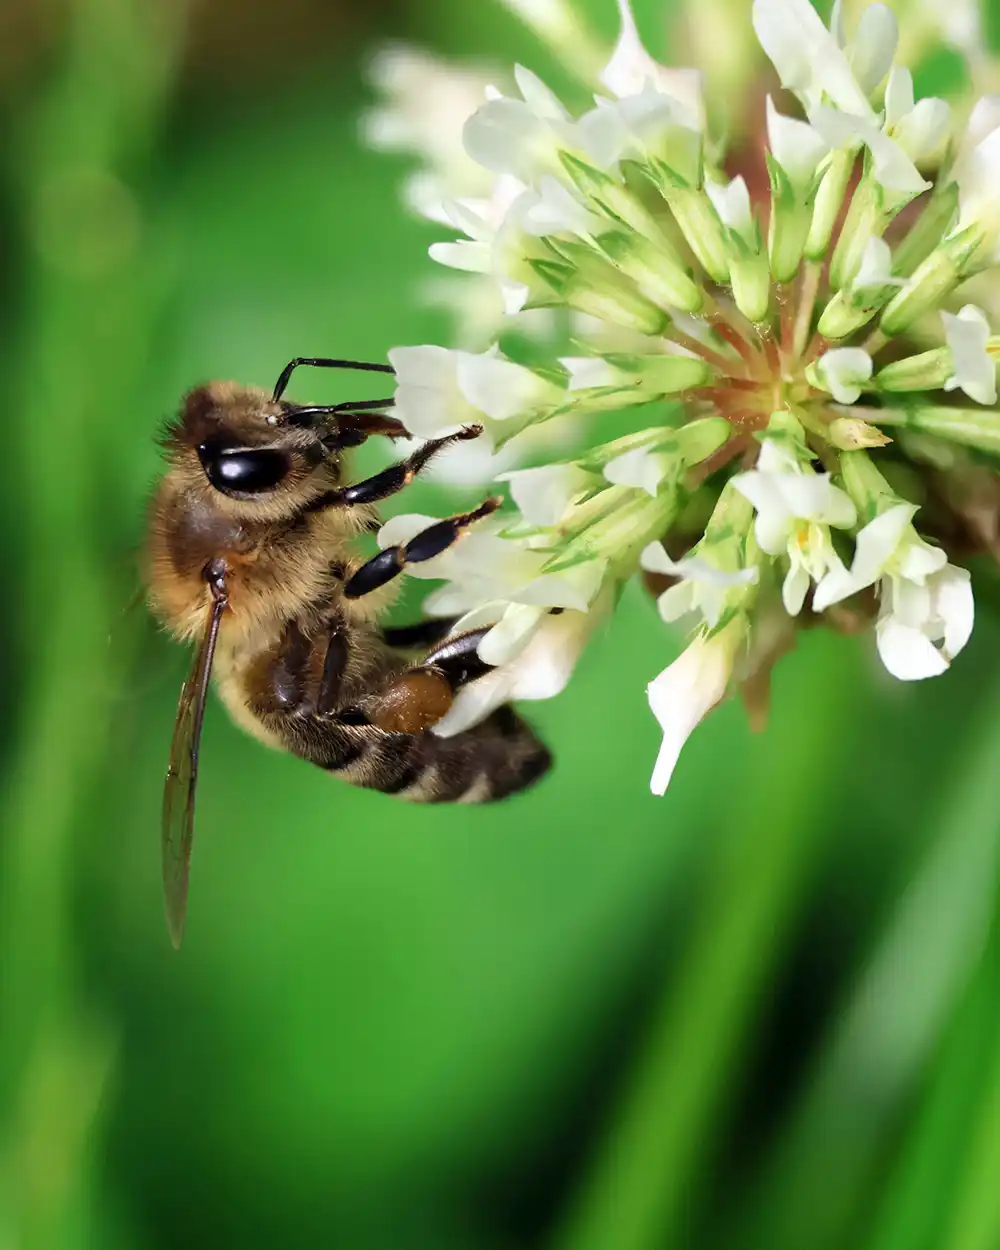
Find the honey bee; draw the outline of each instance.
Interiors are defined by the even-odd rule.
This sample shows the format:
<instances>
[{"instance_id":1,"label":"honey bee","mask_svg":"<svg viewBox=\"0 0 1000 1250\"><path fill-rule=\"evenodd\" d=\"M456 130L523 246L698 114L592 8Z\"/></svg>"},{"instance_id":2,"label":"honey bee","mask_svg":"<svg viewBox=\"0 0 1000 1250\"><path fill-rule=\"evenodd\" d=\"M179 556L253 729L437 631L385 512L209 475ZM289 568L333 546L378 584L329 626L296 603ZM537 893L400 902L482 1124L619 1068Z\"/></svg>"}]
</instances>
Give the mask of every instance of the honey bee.
<instances>
[{"instance_id":1,"label":"honey bee","mask_svg":"<svg viewBox=\"0 0 1000 1250\"><path fill-rule=\"evenodd\" d=\"M499 505L498 499L433 524L404 546L390 547L366 561L354 552L355 537L378 527L375 504L401 490L447 445L482 433L476 426L427 442L406 459L357 484L346 484L345 452L373 436L406 437L402 424L385 412L392 400L350 402L327 406L293 404L282 398L294 370L302 365L392 373L390 366L321 358L295 358L283 369L273 392L215 381L190 391L163 438L168 465L153 500L146 551L150 608L178 639L198 642L192 666L181 691L163 799L162 856L168 926L174 945L179 947L185 921L202 721L211 678L235 721L266 744L302 757L347 781L413 801L475 803L500 799L530 786L549 769L550 753L513 709L502 707L477 726L446 739L428 732L447 712L458 689L489 671L476 654L484 629L448 637L452 622L429 621L395 631L378 627L392 590L388 584L409 564L436 557Z\"/></svg>"}]
</instances>

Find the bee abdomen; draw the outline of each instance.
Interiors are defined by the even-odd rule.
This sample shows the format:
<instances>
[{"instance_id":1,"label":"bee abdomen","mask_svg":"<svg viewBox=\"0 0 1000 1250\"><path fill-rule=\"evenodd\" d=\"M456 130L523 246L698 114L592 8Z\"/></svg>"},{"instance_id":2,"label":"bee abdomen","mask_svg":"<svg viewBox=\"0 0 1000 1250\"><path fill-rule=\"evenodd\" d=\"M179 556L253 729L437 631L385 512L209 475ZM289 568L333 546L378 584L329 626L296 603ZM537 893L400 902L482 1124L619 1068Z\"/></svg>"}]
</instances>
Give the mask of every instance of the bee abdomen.
<instances>
[{"instance_id":1,"label":"bee abdomen","mask_svg":"<svg viewBox=\"0 0 1000 1250\"><path fill-rule=\"evenodd\" d=\"M355 750L340 749L332 759L314 761L355 784L417 802L454 802L475 803L496 801L530 787L549 770L552 755L527 724L511 708L501 708L477 726L452 738L441 738L428 731L420 735L390 734L375 730L356 730Z\"/></svg>"}]
</instances>

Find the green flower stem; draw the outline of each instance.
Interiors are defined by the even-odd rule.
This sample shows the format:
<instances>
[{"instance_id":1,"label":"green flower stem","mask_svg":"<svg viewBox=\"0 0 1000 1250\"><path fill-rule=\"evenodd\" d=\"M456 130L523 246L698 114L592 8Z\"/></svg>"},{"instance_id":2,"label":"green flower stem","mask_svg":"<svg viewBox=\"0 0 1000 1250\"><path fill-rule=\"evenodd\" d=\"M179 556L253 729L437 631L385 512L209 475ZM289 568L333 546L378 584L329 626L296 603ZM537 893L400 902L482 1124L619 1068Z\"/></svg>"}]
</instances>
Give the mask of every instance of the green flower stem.
<instances>
[{"instance_id":1,"label":"green flower stem","mask_svg":"<svg viewBox=\"0 0 1000 1250\"><path fill-rule=\"evenodd\" d=\"M835 785L837 751L851 687L841 670L813 659L798 669L799 694L811 712L807 720L784 718L758 750L751 786L740 798L739 832L719 847L697 931L692 936L686 961L677 978L670 980L634 1071L628 1077L618 1111L583 1189L553 1244L559 1250L656 1250L680 1242L685 1203L720 1130L726 1100L784 938L802 902L818 846L808 835L825 784ZM825 760L822 773L814 768L817 759Z\"/></svg>"},{"instance_id":2,"label":"green flower stem","mask_svg":"<svg viewBox=\"0 0 1000 1250\"><path fill-rule=\"evenodd\" d=\"M76 972L71 914L75 870L83 858L96 859L102 848L78 842L86 812L97 808L99 779L107 766L108 710L120 663L107 640L121 591L109 583L103 537L114 509L98 488L116 462L120 432L101 419L107 409L124 414L134 410L136 397L126 362L137 369L158 312L140 282L141 206L126 183L126 171L146 157L156 133L180 32L182 5L162 0L76 0L71 9L64 65L30 121L21 168L21 210L34 250L27 278L27 338L18 356L23 369L12 440L21 438L18 506L26 561L16 600L23 605L24 712L3 815L4 841L0 893L0 1158L0 1200L19 1248L45 1250L65 1244L71 1208L82 1203L84 1158L112 1049L107 1030L82 1012L73 990ZM65 448L69 458L57 467L44 448Z\"/></svg>"}]
</instances>

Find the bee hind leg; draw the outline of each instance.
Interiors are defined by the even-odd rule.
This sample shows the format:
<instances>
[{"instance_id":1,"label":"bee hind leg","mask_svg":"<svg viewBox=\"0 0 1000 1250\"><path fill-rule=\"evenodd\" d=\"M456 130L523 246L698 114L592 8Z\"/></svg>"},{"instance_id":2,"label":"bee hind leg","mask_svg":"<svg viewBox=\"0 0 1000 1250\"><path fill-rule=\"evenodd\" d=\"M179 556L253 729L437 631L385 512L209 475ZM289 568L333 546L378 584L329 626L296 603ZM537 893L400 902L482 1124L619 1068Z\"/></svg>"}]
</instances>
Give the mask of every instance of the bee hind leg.
<instances>
[{"instance_id":1,"label":"bee hind leg","mask_svg":"<svg viewBox=\"0 0 1000 1250\"><path fill-rule=\"evenodd\" d=\"M445 617L441 618L427 618L410 625L387 627L381 631L382 638L392 649L409 650L432 646L445 640L454 626L459 617Z\"/></svg>"}]
</instances>

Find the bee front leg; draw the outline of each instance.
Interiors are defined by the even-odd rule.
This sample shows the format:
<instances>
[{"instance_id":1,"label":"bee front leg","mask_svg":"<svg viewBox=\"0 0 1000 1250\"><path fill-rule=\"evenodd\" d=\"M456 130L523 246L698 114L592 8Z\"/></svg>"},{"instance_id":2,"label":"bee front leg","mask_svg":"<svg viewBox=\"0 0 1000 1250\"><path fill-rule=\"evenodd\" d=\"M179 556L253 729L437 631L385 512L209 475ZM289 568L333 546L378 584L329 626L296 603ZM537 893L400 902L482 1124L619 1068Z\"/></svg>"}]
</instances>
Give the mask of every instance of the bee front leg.
<instances>
[{"instance_id":1,"label":"bee front leg","mask_svg":"<svg viewBox=\"0 0 1000 1250\"><path fill-rule=\"evenodd\" d=\"M408 458L354 485L325 492L307 506L310 512L324 510L330 508L371 504L389 497L405 488L413 479L437 454L449 445L478 437L482 432L482 427L473 425L445 437L429 440ZM353 440L354 444L364 440L365 434Z\"/></svg>"}]
</instances>

